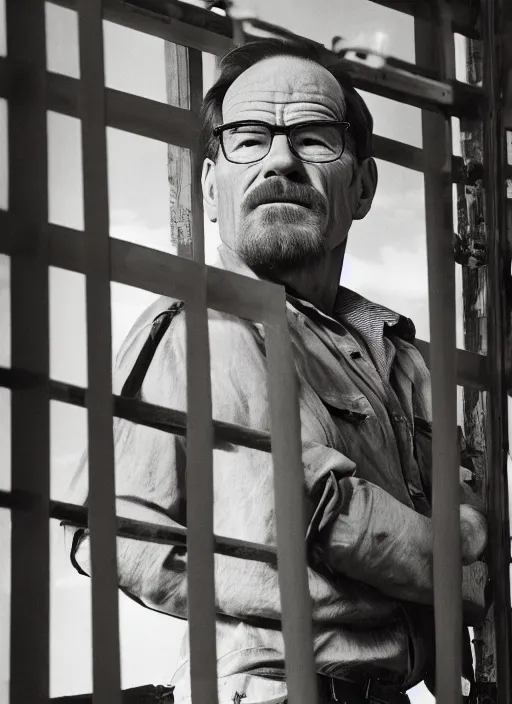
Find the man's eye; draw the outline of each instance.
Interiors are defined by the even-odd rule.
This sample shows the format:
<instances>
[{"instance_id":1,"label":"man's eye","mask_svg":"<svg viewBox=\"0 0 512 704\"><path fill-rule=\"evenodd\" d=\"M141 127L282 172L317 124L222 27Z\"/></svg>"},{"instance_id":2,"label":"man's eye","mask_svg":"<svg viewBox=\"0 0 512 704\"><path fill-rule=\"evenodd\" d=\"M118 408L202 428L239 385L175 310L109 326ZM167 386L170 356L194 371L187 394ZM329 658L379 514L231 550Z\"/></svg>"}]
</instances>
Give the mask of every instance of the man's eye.
<instances>
[{"instance_id":1,"label":"man's eye","mask_svg":"<svg viewBox=\"0 0 512 704\"><path fill-rule=\"evenodd\" d=\"M236 134L232 136L231 142L232 148L236 149L247 148L255 147L260 146L266 142L266 136L263 134L250 133L246 134Z\"/></svg>"},{"instance_id":2,"label":"man's eye","mask_svg":"<svg viewBox=\"0 0 512 704\"><path fill-rule=\"evenodd\" d=\"M302 142L303 146L328 146L326 142L320 138L318 137L306 137L302 139Z\"/></svg>"},{"instance_id":3,"label":"man's eye","mask_svg":"<svg viewBox=\"0 0 512 704\"><path fill-rule=\"evenodd\" d=\"M261 144L262 140L261 138L259 139L252 137L246 137L248 138L243 138L239 141L238 146L242 146L246 147Z\"/></svg>"}]
</instances>

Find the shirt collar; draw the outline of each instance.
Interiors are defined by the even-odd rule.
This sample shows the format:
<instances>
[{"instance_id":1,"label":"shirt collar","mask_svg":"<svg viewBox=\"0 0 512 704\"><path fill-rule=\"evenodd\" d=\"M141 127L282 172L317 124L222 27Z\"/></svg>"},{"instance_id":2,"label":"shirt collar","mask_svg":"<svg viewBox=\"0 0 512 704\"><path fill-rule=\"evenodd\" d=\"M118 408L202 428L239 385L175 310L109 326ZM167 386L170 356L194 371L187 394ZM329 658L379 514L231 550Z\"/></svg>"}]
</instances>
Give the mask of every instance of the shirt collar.
<instances>
[{"instance_id":1,"label":"shirt collar","mask_svg":"<svg viewBox=\"0 0 512 704\"><path fill-rule=\"evenodd\" d=\"M386 328L391 329L393 333L405 340L411 342L415 339L416 333L415 325L412 320L386 307L368 300L359 294L340 285L335 303L335 314L336 318L344 321L366 337L368 335L373 338L385 336Z\"/></svg>"}]
</instances>

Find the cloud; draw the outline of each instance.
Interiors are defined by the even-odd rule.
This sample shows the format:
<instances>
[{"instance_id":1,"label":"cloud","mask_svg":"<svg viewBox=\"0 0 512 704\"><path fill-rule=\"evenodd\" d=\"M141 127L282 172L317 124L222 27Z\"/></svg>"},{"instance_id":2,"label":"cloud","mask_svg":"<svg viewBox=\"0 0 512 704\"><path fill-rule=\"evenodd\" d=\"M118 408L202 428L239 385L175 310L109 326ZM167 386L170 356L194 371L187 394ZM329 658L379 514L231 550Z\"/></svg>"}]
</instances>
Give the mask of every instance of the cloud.
<instances>
[{"instance_id":1,"label":"cloud","mask_svg":"<svg viewBox=\"0 0 512 704\"><path fill-rule=\"evenodd\" d=\"M421 254L399 250L389 245L384 245L379 250L379 259L364 259L358 256L347 253L344 264L341 280L343 285L367 296L385 294L386 298L395 297L399 299L414 297L423 301L427 299L428 293L427 262Z\"/></svg>"},{"instance_id":2,"label":"cloud","mask_svg":"<svg viewBox=\"0 0 512 704\"><path fill-rule=\"evenodd\" d=\"M128 209L119 209L112 210L111 214L110 231L111 237L134 243L168 253L176 253L176 248L172 245L170 235L170 227L151 227L144 221L136 211Z\"/></svg>"}]
</instances>

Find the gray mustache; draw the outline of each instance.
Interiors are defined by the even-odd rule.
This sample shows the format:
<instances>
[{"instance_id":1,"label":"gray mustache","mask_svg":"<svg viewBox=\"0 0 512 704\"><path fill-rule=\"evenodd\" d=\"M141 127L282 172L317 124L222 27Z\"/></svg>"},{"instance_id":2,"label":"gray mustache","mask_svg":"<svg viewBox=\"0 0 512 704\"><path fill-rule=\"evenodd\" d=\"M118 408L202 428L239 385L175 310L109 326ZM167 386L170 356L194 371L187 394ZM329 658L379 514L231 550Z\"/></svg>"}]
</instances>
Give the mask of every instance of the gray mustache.
<instances>
[{"instance_id":1,"label":"gray mustache","mask_svg":"<svg viewBox=\"0 0 512 704\"><path fill-rule=\"evenodd\" d=\"M325 213L327 209L327 204L325 198L312 187L303 184L275 179L268 179L253 190L246 198L244 204L244 210L251 210L262 204L278 202L286 202L297 203L303 205L321 213Z\"/></svg>"}]
</instances>

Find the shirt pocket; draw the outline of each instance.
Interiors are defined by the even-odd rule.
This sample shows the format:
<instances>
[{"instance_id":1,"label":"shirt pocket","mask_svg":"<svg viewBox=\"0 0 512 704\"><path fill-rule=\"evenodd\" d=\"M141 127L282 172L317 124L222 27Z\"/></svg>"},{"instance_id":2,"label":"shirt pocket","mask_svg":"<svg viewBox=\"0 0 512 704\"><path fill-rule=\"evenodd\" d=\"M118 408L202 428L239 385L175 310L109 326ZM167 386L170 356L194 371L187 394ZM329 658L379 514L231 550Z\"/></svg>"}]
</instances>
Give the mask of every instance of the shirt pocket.
<instances>
[{"instance_id":1,"label":"shirt pocket","mask_svg":"<svg viewBox=\"0 0 512 704\"><path fill-rule=\"evenodd\" d=\"M428 501L431 503L432 497L432 423L419 417L414 417L413 439L414 441L414 456L419 469L423 490Z\"/></svg>"}]
</instances>

